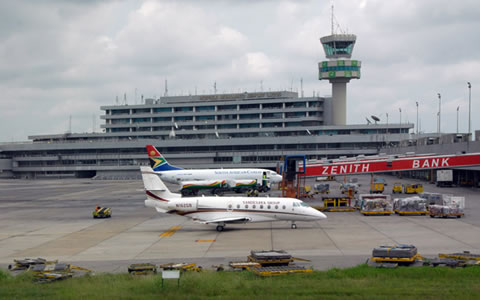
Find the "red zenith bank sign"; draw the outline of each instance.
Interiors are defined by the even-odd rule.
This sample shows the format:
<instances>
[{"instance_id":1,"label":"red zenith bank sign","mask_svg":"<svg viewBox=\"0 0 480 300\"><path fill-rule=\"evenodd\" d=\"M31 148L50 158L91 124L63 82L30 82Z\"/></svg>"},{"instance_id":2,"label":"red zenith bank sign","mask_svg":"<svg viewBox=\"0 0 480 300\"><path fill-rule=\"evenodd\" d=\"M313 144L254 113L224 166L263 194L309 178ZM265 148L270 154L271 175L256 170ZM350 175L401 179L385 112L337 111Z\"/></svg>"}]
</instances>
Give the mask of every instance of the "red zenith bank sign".
<instances>
[{"instance_id":1,"label":"red zenith bank sign","mask_svg":"<svg viewBox=\"0 0 480 300\"><path fill-rule=\"evenodd\" d=\"M461 167L480 165L480 153L474 153L472 154L448 155L437 155L421 156L403 157L394 159L382 158L378 158L368 159L368 157L362 160L352 161L343 161L333 162L329 164L321 163L307 163L305 175L302 175L307 177L314 176L341 175L382 172L411 170L428 169L433 169Z\"/></svg>"}]
</instances>

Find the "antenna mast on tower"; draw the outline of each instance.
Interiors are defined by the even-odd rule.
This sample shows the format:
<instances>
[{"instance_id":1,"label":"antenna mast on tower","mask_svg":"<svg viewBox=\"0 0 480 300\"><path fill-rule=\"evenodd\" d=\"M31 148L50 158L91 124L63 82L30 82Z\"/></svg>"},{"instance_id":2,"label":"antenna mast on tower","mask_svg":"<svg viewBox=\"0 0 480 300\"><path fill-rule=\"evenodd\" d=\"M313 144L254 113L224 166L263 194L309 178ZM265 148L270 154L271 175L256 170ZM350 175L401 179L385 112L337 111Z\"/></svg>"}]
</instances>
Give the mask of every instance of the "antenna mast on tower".
<instances>
[{"instance_id":1,"label":"antenna mast on tower","mask_svg":"<svg viewBox=\"0 0 480 300\"><path fill-rule=\"evenodd\" d=\"M334 2L335 1L331 0L331 35L335 34L334 33Z\"/></svg>"},{"instance_id":2,"label":"antenna mast on tower","mask_svg":"<svg viewBox=\"0 0 480 300\"><path fill-rule=\"evenodd\" d=\"M164 96L168 96L168 81L169 80L165 79L165 87Z\"/></svg>"}]
</instances>

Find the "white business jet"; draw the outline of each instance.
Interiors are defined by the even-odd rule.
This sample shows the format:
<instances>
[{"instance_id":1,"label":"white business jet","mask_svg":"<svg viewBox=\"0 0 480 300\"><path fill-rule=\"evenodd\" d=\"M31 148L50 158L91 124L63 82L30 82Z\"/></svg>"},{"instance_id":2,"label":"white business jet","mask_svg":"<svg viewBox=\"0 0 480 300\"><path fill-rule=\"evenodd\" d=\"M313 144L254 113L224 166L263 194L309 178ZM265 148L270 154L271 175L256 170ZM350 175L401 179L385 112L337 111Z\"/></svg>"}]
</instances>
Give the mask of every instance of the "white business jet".
<instances>
[{"instance_id":1,"label":"white business jet","mask_svg":"<svg viewBox=\"0 0 480 300\"><path fill-rule=\"evenodd\" d=\"M190 218L197 222L205 224L216 224L216 231L223 231L226 224L235 224L252 222L291 221L291 228L296 229L295 221L316 221L328 218L323 213L311 207L307 204L300 200L292 198L268 197L259 197L254 199L249 197L220 197L216 196L204 197L191 197L187 198L183 197L179 194L171 193L158 175L149 167L141 167L141 171L147 198L145 201L145 206L154 208L160 213L164 213L175 214Z\"/></svg>"}]
</instances>

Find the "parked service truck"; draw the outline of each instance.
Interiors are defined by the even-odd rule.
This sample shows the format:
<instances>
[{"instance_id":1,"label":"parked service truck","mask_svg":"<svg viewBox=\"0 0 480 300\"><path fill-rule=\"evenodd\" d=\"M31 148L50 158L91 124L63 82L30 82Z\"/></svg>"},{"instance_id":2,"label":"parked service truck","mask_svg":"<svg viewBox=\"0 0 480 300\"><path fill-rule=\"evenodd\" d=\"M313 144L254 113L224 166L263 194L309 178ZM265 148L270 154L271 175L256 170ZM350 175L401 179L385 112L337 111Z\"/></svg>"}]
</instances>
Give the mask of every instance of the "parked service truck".
<instances>
[{"instance_id":1,"label":"parked service truck","mask_svg":"<svg viewBox=\"0 0 480 300\"><path fill-rule=\"evenodd\" d=\"M453 184L453 172L450 168L449 170L437 170L436 172L437 178L436 185L440 187L452 186Z\"/></svg>"}]
</instances>

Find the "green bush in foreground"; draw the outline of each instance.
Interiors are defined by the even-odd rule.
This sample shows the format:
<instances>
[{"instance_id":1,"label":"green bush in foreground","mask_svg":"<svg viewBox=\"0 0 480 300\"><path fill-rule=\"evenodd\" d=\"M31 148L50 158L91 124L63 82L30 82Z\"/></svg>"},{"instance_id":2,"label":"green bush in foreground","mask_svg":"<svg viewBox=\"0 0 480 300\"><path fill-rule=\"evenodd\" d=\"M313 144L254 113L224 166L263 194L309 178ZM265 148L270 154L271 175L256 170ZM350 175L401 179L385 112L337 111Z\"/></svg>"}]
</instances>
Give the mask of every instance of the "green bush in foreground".
<instances>
[{"instance_id":1,"label":"green bush in foreground","mask_svg":"<svg viewBox=\"0 0 480 300\"><path fill-rule=\"evenodd\" d=\"M170 299L239 298L286 299L308 298L337 299L349 298L358 299L480 299L480 268L474 267L462 269L439 268L417 268L375 269L363 265L347 269L332 269L328 271L317 271L312 274L299 274L265 278L261 278L249 272L221 272L205 271L201 273L187 273L183 274L178 288L176 280L165 280L165 287L161 288L161 276L133 276L126 274L101 274L93 276L86 276L45 284L34 283L31 275L27 273L14 277L0 269L0 299L90 299L130 299L134 298L151 299L166 298Z\"/></svg>"}]
</instances>

